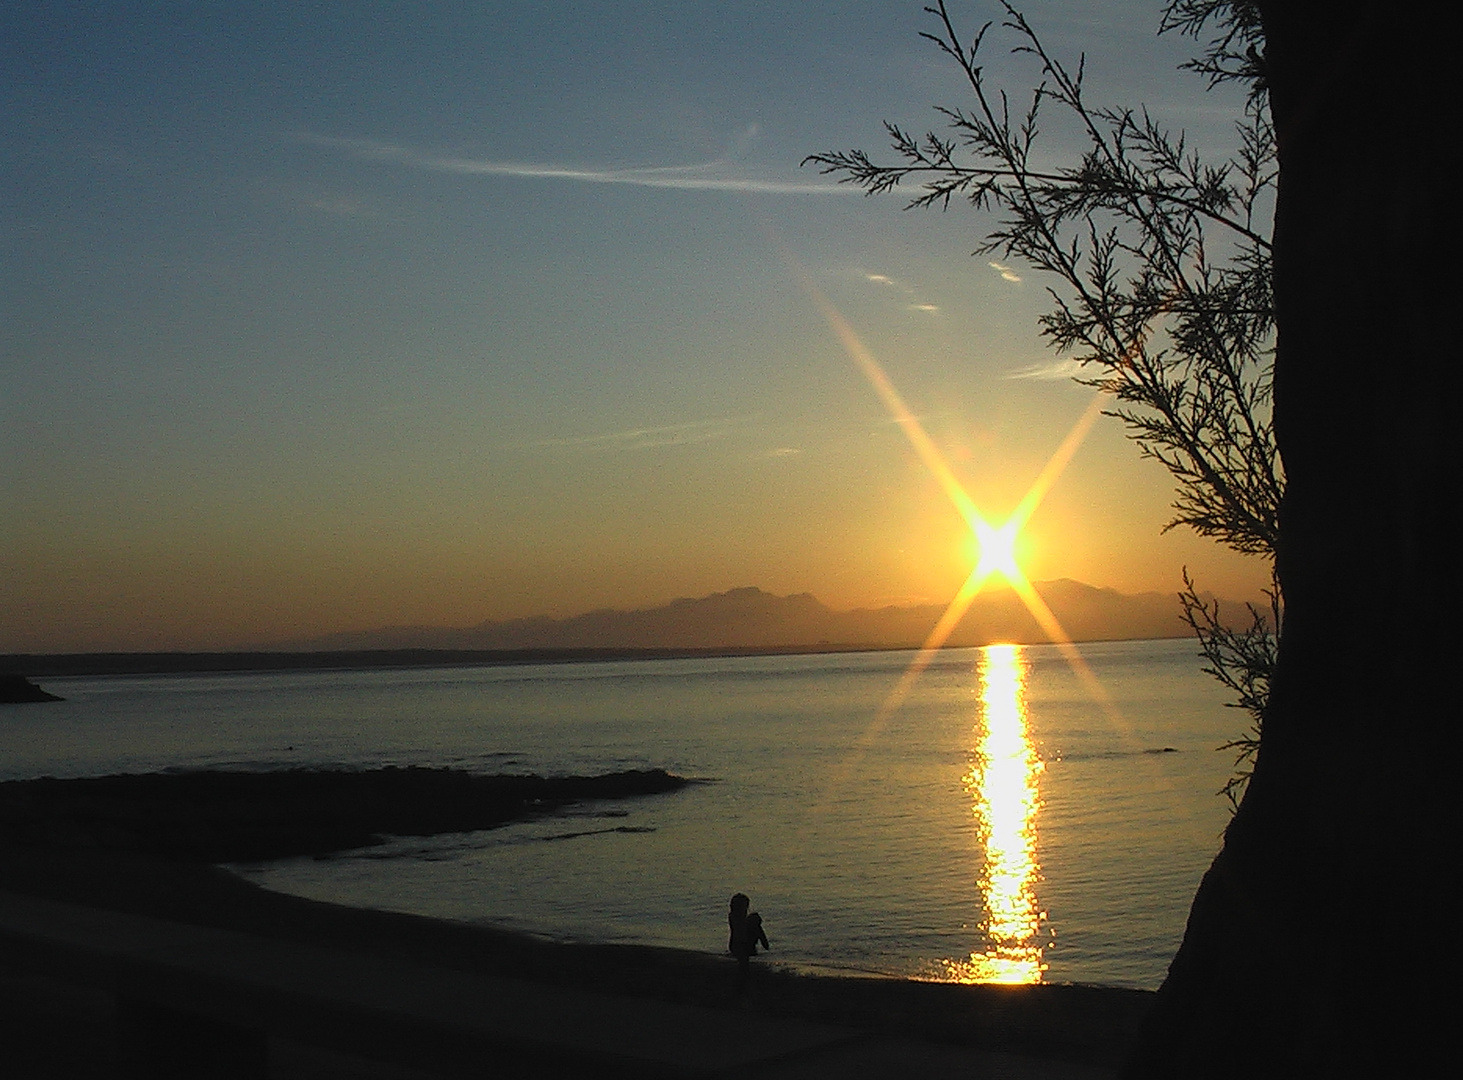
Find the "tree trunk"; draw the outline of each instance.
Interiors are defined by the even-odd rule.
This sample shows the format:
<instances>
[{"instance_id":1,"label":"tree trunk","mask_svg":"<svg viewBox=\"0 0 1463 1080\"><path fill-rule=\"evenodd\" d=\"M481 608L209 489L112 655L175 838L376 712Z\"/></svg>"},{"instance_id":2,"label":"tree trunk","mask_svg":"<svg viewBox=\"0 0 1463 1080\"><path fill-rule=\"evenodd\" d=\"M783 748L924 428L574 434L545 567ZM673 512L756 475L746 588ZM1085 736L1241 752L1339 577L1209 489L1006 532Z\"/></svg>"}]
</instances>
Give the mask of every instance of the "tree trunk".
<instances>
[{"instance_id":1,"label":"tree trunk","mask_svg":"<svg viewBox=\"0 0 1463 1080\"><path fill-rule=\"evenodd\" d=\"M1454 160L1462 110L1451 50L1458 47L1455 7L1410 1L1368 8L1262 1L1268 78L1282 167L1275 223L1276 429L1287 478L1277 565L1286 601L1286 621L1257 763L1248 791L1194 900L1184 940L1128 1071L1129 1077L1426 1076L1463 1059L1454 1041L1455 905L1448 878L1459 835L1459 568L1452 518L1459 502L1459 313L1460 177Z\"/></svg>"}]
</instances>

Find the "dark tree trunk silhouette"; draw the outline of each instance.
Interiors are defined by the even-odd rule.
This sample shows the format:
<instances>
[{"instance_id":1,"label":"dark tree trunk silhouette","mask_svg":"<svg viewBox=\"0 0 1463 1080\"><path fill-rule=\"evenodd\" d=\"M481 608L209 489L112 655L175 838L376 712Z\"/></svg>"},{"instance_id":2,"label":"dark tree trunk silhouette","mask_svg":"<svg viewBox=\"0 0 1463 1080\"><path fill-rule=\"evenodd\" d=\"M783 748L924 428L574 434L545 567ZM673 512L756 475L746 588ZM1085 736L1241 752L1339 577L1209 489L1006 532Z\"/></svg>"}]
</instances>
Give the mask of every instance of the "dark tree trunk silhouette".
<instances>
[{"instance_id":1,"label":"dark tree trunk silhouette","mask_svg":"<svg viewBox=\"0 0 1463 1080\"><path fill-rule=\"evenodd\" d=\"M1193 903L1186 935L1128 1072L1132 1077L1419 1076L1457 1059L1454 987L1458 909L1450 877L1459 842L1459 553L1455 540L1463 429L1459 385L1460 174L1454 160L1462 111L1453 51L1460 47L1453 4L1319 5L1262 1L1267 79L1278 136L1281 175L1275 224L1276 430L1289 486L1281 509L1277 564L1288 608L1254 778Z\"/></svg>"}]
</instances>

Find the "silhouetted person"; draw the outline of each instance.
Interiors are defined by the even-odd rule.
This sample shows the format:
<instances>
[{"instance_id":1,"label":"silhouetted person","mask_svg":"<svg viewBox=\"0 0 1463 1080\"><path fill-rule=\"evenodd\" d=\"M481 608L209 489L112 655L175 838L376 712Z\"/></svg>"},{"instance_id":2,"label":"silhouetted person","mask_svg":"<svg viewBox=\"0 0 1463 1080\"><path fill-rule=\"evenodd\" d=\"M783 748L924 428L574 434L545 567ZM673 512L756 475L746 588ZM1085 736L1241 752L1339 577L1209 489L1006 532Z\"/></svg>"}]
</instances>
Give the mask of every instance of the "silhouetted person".
<instances>
[{"instance_id":1,"label":"silhouetted person","mask_svg":"<svg viewBox=\"0 0 1463 1080\"><path fill-rule=\"evenodd\" d=\"M761 916L755 912L750 912L746 917L746 930L749 941L749 951L754 954L758 943L765 951L771 948L763 928Z\"/></svg>"},{"instance_id":2,"label":"silhouetted person","mask_svg":"<svg viewBox=\"0 0 1463 1080\"><path fill-rule=\"evenodd\" d=\"M750 901L746 894L738 893L731 897L728 919L729 927L729 935L728 952L740 959L746 952L746 922Z\"/></svg>"},{"instance_id":3,"label":"silhouetted person","mask_svg":"<svg viewBox=\"0 0 1463 1080\"><path fill-rule=\"evenodd\" d=\"M737 989L741 990L748 980L750 958L755 955L758 942L766 949L770 949L760 915L749 911L750 900L745 894L737 893L731 898L729 916L729 950L739 963Z\"/></svg>"}]
</instances>

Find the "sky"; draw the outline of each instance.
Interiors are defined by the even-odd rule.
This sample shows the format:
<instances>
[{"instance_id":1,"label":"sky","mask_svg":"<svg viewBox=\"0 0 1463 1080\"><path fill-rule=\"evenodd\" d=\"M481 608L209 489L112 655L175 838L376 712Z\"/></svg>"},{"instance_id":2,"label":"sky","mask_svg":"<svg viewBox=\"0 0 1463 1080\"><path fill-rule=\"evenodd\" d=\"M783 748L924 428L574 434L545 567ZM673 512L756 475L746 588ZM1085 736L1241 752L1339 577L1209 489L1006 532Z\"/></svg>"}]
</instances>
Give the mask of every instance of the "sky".
<instances>
[{"instance_id":1,"label":"sky","mask_svg":"<svg viewBox=\"0 0 1463 1080\"><path fill-rule=\"evenodd\" d=\"M984 514L1008 515L1091 401L1038 335L1047 284L1031 269L971 254L993 222L967 208L906 212L901 195L868 198L799 164L814 151L884 147L882 120L925 129L940 122L931 105L965 103L958 74L918 32L935 27L918 0L484 3L309 2L33 3L0 9L0 496L0 652L239 648L380 625L471 625L485 620L647 606L752 584L777 594L808 592L835 609L949 600L975 561L970 531L829 323L831 309L870 351ZM1123 591L1177 591L1186 565L1205 589L1243 600L1264 583L1264 568L1185 531L1163 532L1173 495L1170 480L1106 417L1094 426L1022 534L1022 568L1033 581L1067 577ZM1201 147L1223 148L1239 102L1176 70L1193 42L1157 34L1158 2L1030 2L1025 12L1059 56L1084 54L1093 101L1147 105ZM1034 76L1000 39L989 46L991 76L1023 94ZM953 3L968 31L999 14L990 2Z\"/></svg>"}]
</instances>

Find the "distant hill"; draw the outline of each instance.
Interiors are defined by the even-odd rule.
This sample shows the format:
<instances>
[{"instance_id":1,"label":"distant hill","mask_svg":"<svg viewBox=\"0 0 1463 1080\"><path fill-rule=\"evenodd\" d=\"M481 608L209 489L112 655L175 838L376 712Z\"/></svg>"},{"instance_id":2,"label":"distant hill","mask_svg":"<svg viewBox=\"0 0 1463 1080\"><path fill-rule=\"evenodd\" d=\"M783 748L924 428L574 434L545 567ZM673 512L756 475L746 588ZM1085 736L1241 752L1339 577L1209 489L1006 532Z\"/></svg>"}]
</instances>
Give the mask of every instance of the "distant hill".
<instances>
[{"instance_id":1,"label":"distant hill","mask_svg":"<svg viewBox=\"0 0 1463 1080\"><path fill-rule=\"evenodd\" d=\"M806 592L782 597L749 586L698 598L679 599L659 607L625 611L604 609L562 619L542 616L484 623L465 628L411 626L347 632L271 646L276 649L319 651L394 649L472 650L559 649L743 649L835 646L916 647L922 644L944 611L941 604L833 611ZM1034 585L1073 640L1145 639L1189 636L1191 630L1181 621L1176 595L1157 593L1130 595L1063 579ZM1038 643L1048 639L1014 591L1007 587L980 594L947 643L958 646L985 645L993 642Z\"/></svg>"}]
</instances>

